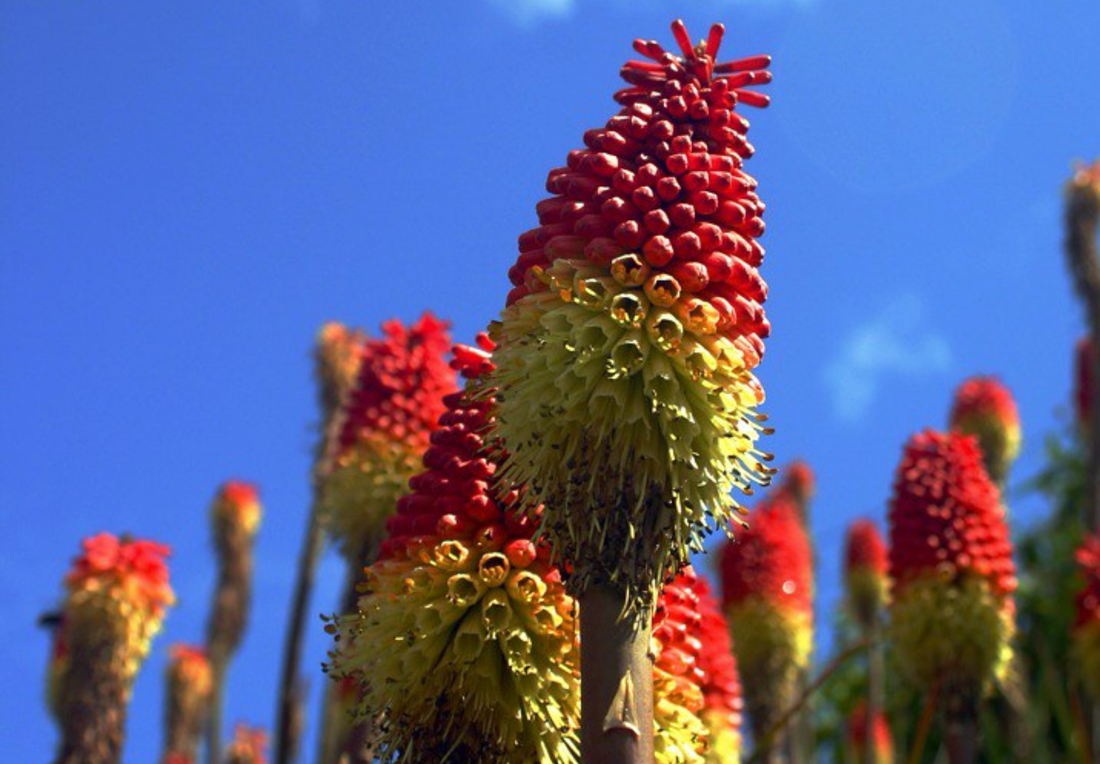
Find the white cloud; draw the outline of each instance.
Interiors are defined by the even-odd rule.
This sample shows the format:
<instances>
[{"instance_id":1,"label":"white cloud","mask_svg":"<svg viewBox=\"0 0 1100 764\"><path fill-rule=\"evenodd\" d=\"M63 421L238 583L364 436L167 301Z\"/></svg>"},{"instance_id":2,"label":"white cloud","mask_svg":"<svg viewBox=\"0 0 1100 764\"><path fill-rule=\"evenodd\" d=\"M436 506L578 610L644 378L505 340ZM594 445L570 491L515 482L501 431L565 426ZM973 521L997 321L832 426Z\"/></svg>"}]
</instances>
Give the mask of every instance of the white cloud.
<instances>
[{"instance_id":1,"label":"white cloud","mask_svg":"<svg viewBox=\"0 0 1100 764\"><path fill-rule=\"evenodd\" d=\"M581 2L591 0L488 0L492 6L522 26L529 27L540 21L565 18L571 14ZM709 0L712 6L733 5L752 5L786 7L806 7L813 4L816 0ZM628 9L640 0L618 0L618 4Z\"/></svg>"},{"instance_id":2,"label":"white cloud","mask_svg":"<svg viewBox=\"0 0 1100 764\"><path fill-rule=\"evenodd\" d=\"M906 297L896 301L872 320L854 329L842 342L837 354L825 369L825 380L831 391L835 417L847 421L856 421L863 417L873 403L885 378L933 374L945 371L951 364L951 351L945 339L928 327L924 319L925 310L921 301L914 297Z\"/></svg>"},{"instance_id":3,"label":"white cloud","mask_svg":"<svg viewBox=\"0 0 1100 764\"><path fill-rule=\"evenodd\" d=\"M548 19L562 18L569 15L575 8L576 0L490 0L490 4L522 26L528 26L537 22Z\"/></svg>"}]
</instances>

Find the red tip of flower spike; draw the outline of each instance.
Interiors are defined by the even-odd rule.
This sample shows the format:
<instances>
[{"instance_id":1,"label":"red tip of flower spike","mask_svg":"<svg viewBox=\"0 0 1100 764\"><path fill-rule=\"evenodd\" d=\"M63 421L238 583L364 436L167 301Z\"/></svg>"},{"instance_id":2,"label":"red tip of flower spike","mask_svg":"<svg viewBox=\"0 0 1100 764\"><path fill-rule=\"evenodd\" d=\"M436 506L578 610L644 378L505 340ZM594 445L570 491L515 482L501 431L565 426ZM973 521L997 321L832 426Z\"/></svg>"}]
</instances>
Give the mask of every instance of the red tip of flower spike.
<instances>
[{"instance_id":1,"label":"red tip of flower spike","mask_svg":"<svg viewBox=\"0 0 1100 764\"><path fill-rule=\"evenodd\" d=\"M747 527L735 529L734 540L723 545L720 560L723 605L740 603L753 596L806 613L811 612L812 560L810 545L796 506L790 497L781 492L771 498L766 499L749 515Z\"/></svg>"},{"instance_id":2,"label":"red tip of flower spike","mask_svg":"<svg viewBox=\"0 0 1100 764\"><path fill-rule=\"evenodd\" d=\"M1091 415L1092 403L1094 356L1092 343L1087 335L1079 339L1075 348L1074 378L1075 386L1074 395L1077 420L1081 426L1087 426Z\"/></svg>"},{"instance_id":3,"label":"red tip of flower spike","mask_svg":"<svg viewBox=\"0 0 1100 764\"><path fill-rule=\"evenodd\" d=\"M877 574L885 575L888 567L887 550L881 535L875 523L868 519L856 519L849 525L845 545L845 570L850 573L855 570L869 570Z\"/></svg>"},{"instance_id":4,"label":"red tip of flower spike","mask_svg":"<svg viewBox=\"0 0 1100 764\"><path fill-rule=\"evenodd\" d=\"M480 539L501 548L515 568L546 567L549 551L530 542L538 518L507 511L515 498L515 491L499 497L491 481L497 468L496 455L491 456L485 437L492 423L493 402L490 396L474 396L454 391L443 398L444 411L423 456L424 471L409 479L410 492L398 500L396 513L386 521L387 537L380 550L380 559L410 555L415 548L435 544L440 539ZM478 334L478 348L462 344L454 346L451 366L465 379L479 379L494 370L491 358L493 344L486 334ZM556 576L547 566L546 574Z\"/></svg>"},{"instance_id":5,"label":"red tip of flower spike","mask_svg":"<svg viewBox=\"0 0 1100 764\"><path fill-rule=\"evenodd\" d=\"M237 505L242 505L256 502L258 499L258 492L255 484L240 480L228 480L220 487L220 498Z\"/></svg>"},{"instance_id":6,"label":"red tip of flower spike","mask_svg":"<svg viewBox=\"0 0 1100 764\"><path fill-rule=\"evenodd\" d=\"M382 325L383 337L367 339L360 350L362 356L356 381L346 403L338 440L339 452L346 452L366 438L379 434L418 453L426 446L429 435L443 409L442 397L455 389L455 379L444 357L450 343L447 324L426 311L415 323L407 326L396 320L388 320Z\"/></svg>"},{"instance_id":7,"label":"red tip of flower spike","mask_svg":"<svg viewBox=\"0 0 1100 764\"><path fill-rule=\"evenodd\" d=\"M1084 585L1076 596L1075 605L1075 628L1091 623L1100 621L1100 536L1094 535L1088 535L1075 553L1075 557L1084 578Z\"/></svg>"},{"instance_id":8,"label":"red tip of flower spike","mask_svg":"<svg viewBox=\"0 0 1100 764\"><path fill-rule=\"evenodd\" d=\"M1019 420L1016 404L1008 388L996 378L991 376L976 376L964 380L956 390L950 417L953 428L962 421L972 417L994 419L1006 427L1018 426Z\"/></svg>"},{"instance_id":9,"label":"red tip of flower spike","mask_svg":"<svg viewBox=\"0 0 1100 764\"><path fill-rule=\"evenodd\" d=\"M934 571L955 575L971 572L987 579L994 593L1005 598L1017 587L1007 526L997 490L982 465L981 454L974 438L957 432L943 433L927 430L913 436L905 446L897 472L889 512L890 572L896 586L902 587L916 575Z\"/></svg>"},{"instance_id":10,"label":"red tip of flower spike","mask_svg":"<svg viewBox=\"0 0 1100 764\"><path fill-rule=\"evenodd\" d=\"M755 192L756 181L741 168L754 149L745 138L749 124L736 110L737 105L766 106L769 99L750 87L770 82L769 56L756 56L720 63L715 60L724 30L719 24L712 27L706 40L693 48L686 27L679 20L671 27L681 55L670 53L655 41L635 40L634 48L646 60L628 60L619 72L629 85L614 95L623 108L602 127L584 133L585 148L570 152L565 166L549 171L546 187L553 196L536 205L540 226L519 236L519 257L508 273L513 286L507 304L547 288L538 275L557 259L584 259L603 266L621 257L631 258L629 270L657 303L670 306L686 294L707 304L718 318L717 330L744 350L745 357L758 360L770 328L762 307L768 290L758 271L764 252L757 240L764 232L764 205Z\"/></svg>"},{"instance_id":11,"label":"red tip of flower spike","mask_svg":"<svg viewBox=\"0 0 1100 764\"><path fill-rule=\"evenodd\" d=\"M168 581L168 571L165 559L169 551L167 546L147 540L120 538L105 532L82 540L82 553L73 559L72 565L65 578L65 585L71 589L76 589L91 581L98 579L130 585L134 595L140 599L139 605L155 613L159 613L172 602L173 597Z\"/></svg>"}]
</instances>

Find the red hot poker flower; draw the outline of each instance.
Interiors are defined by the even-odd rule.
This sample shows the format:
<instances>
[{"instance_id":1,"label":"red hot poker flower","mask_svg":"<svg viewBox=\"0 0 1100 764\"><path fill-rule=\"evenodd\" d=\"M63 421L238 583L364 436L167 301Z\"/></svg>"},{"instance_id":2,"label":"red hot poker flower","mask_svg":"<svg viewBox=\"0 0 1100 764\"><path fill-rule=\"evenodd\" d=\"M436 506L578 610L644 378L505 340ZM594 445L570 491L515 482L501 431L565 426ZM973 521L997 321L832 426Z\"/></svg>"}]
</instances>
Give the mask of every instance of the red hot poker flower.
<instances>
[{"instance_id":1,"label":"red hot poker flower","mask_svg":"<svg viewBox=\"0 0 1100 764\"><path fill-rule=\"evenodd\" d=\"M955 577L965 573L972 573L988 580L994 593L1011 607L1010 597L1017 584L1008 531L997 488L989 479L983 467L979 448L973 437L955 432L945 434L927 430L912 437L906 445L897 473L890 510L890 570L896 587L900 590L912 579L923 574L940 571Z\"/></svg>"},{"instance_id":2,"label":"red hot poker flower","mask_svg":"<svg viewBox=\"0 0 1100 764\"><path fill-rule=\"evenodd\" d=\"M1002 675L1011 657L1011 639L1014 632L1012 593L1017 585L1007 526L998 491L982 467L980 450L973 437L957 432L943 433L927 430L912 437L905 446L895 482L890 509L890 569L894 587L889 624L890 640L903 670L926 691L937 686L964 706L976 703L994 678Z\"/></svg>"},{"instance_id":3,"label":"red hot poker flower","mask_svg":"<svg viewBox=\"0 0 1100 764\"><path fill-rule=\"evenodd\" d=\"M169 547L148 540L118 538L108 533L101 533L84 540L82 553L74 559L72 566L65 579L66 587L74 594L83 591L115 591L145 617L159 619L167 606L174 602L174 596L168 584L168 571L165 560Z\"/></svg>"},{"instance_id":4,"label":"red hot poker flower","mask_svg":"<svg viewBox=\"0 0 1100 764\"><path fill-rule=\"evenodd\" d=\"M1016 404L1008 388L996 378L988 376L976 376L965 380L956 390L950 416L950 428L976 436L983 454L985 466L990 477L998 484L1003 483L1009 468L1019 452L1021 436L1019 419Z\"/></svg>"},{"instance_id":5,"label":"red hot poker flower","mask_svg":"<svg viewBox=\"0 0 1100 764\"><path fill-rule=\"evenodd\" d=\"M849 716L847 723L847 740L852 756L851 760L855 762L863 762L868 739L873 749L873 761L877 764L891 764L893 760L893 742L887 718L881 710L874 711L871 717L871 735L867 734L868 716L865 704L859 700Z\"/></svg>"},{"instance_id":6,"label":"red hot poker flower","mask_svg":"<svg viewBox=\"0 0 1100 764\"><path fill-rule=\"evenodd\" d=\"M699 597L700 621L698 635L702 646L697 664L702 672L702 689L704 697L703 719L708 729L707 764L719 764L739 760L741 742L740 733L743 705L741 685L731 643L727 619L718 606L705 579L698 575L695 580L695 590Z\"/></svg>"},{"instance_id":7,"label":"red hot poker flower","mask_svg":"<svg viewBox=\"0 0 1100 764\"><path fill-rule=\"evenodd\" d=\"M356 558L382 535L384 519L393 512L397 498L405 491L407 479L415 472L430 435L444 409L443 397L455 390L454 375L444 358L450 345L446 324L427 312L409 327L394 319L383 324L383 336L362 342L357 379L345 398L329 453L331 465L323 479L321 498L331 533L339 540L346 555Z\"/></svg>"}]
</instances>

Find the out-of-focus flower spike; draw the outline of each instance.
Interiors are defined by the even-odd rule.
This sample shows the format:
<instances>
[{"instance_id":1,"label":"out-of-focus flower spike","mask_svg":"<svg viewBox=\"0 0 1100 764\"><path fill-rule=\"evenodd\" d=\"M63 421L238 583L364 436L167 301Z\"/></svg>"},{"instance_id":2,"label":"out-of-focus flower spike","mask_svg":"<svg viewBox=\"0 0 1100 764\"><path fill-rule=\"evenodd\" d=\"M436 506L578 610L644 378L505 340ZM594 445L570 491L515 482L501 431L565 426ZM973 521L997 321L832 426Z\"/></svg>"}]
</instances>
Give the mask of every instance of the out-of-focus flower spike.
<instances>
[{"instance_id":1,"label":"out-of-focus flower spike","mask_svg":"<svg viewBox=\"0 0 1100 764\"><path fill-rule=\"evenodd\" d=\"M1002 676L1011 656L1014 606L1012 596L1017 584L1008 531L998 491L985 472L976 439L958 432L940 433L929 430L914 435L905 446L897 472L889 513L889 562L893 587L888 635L902 671L925 692L938 687L945 697L964 706L974 706L995 677Z\"/></svg>"},{"instance_id":2,"label":"out-of-focus flower spike","mask_svg":"<svg viewBox=\"0 0 1100 764\"><path fill-rule=\"evenodd\" d=\"M883 712L876 710L869 715L865 703L858 701L848 717L846 727L846 744L849 756L847 760L860 764L866 761L866 749L869 744L872 748L871 759L875 764L893 764L894 760L892 736L887 718Z\"/></svg>"},{"instance_id":3,"label":"out-of-focus flower spike","mask_svg":"<svg viewBox=\"0 0 1100 764\"><path fill-rule=\"evenodd\" d=\"M169 659L166 671L165 741L161 764L170 764L174 761L195 761L205 719L213 682L211 667L203 648L178 643L169 647Z\"/></svg>"},{"instance_id":4,"label":"out-of-focus flower spike","mask_svg":"<svg viewBox=\"0 0 1100 764\"><path fill-rule=\"evenodd\" d=\"M267 764L266 752L268 739L266 731L260 727L255 727L239 722L235 727L233 738L226 749L225 764Z\"/></svg>"},{"instance_id":5,"label":"out-of-focus flower spike","mask_svg":"<svg viewBox=\"0 0 1100 764\"><path fill-rule=\"evenodd\" d=\"M239 646L246 628L251 607L254 539L261 517L261 509L256 488L253 484L239 480L228 480L220 486L211 503L210 518L218 569L218 573L206 626L206 652L212 671L212 687L208 714L207 743L213 762L219 759L224 678L229 661Z\"/></svg>"},{"instance_id":6,"label":"out-of-focus flower spike","mask_svg":"<svg viewBox=\"0 0 1100 764\"><path fill-rule=\"evenodd\" d=\"M484 377L492 372L492 344L482 337L478 348L458 346L451 362L467 381L465 391L444 397L445 409L422 460L423 470L409 481L411 491L397 502L378 560L367 569L357 612L328 625L337 638L326 671L341 684L362 718L384 717L375 730L376 754L420 761L463 760L468 754L484 764L522 761L543 764L567 764L576 760L575 728L579 703L573 602L566 594L557 571L547 564L548 550L531 541L538 521L513 513L518 493L495 480L496 455L489 442L495 403Z\"/></svg>"},{"instance_id":7,"label":"out-of-focus flower spike","mask_svg":"<svg viewBox=\"0 0 1100 764\"><path fill-rule=\"evenodd\" d=\"M736 764L740 761L742 712L743 708L742 689L731 642L728 622L712 595L705 579L700 576L696 578L696 591L699 596L699 610L700 614L699 637L701 644L698 664L702 674L702 690L704 698L703 720L707 727L709 735L706 753L706 764Z\"/></svg>"},{"instance_id":8,"label":"out-of-focus flower spike","mask_svg":"<svg viewBox=\"0 0 1100 764\"><path fill-rule=\"evenodd\" d=\"M1072 632L1073 651L1085 688L1093 698L1100 698L1100 537L1090 534L1083 541L1075 555L1084 583L1075 597L1075 614Z\"/></svg>"},{"instance_id":9,"label":"out-of-focus flower spike","mask_svg":"<svg viewBox=\"0 0 1100 764\"><path fill-rule=\"evenodd\" d=\"M995 377L985 376L976 376L967 379L956 389L950 415L950 428L975 437L982 452L984 465L991 479L998 485L1003 485L1009 469L1019 452L1021 437L1020 424L1016 404L1008 388Z\"/></svg>"},{"instance_id":10,"label":"out-of-focus flower spike","mask_svg":"<svg viewBox=\"0 0 1100 764\"><path fill-rule=\"evenodd\" d=\"M362 566L361 556L383 537L385 519L393 513L397 498L403 493L443 409L442 397L455 390L455 379L445 357L450 344L446 323L426 311L417 321L407 326L394 319L383 323L381 337L368 339L359 344L359 365L355 381L343 401L327 452L328 463L321 473L320 500L327 528L353 566Z\"/></svg>"},{"instance_id":11,"label":"out-of-focus flower spike","mask_svg":"<svg viewBox=\"0 0 1100 764\"><path fill-rule=\"evenodd\" d=\"M337 321L329 321L324 324L317 334L314 352L318 386L318 397L321 414L321 431L324 432L327 424L337 412L353 384L358 372L362 356L362 346L367 337L360 329L349 327Z\"/></svg>"},{"instance_id":12,"label":"out-of-focus flower spike","mask_svg":"<svg viewBox=\"0 0 1100 764\"><path fill-rule=\"evenodd\" d=\"M62 734L57 761L87 764L118 764L129 692L134 676L147 653L151 639L159 629L167 607L174 602L165 561L167 547L154 542L102 533L83 540L82 549L64 579L66 594L62 611L64 652L67 662L63 678L63 689L57 695L57 715Z\"/></svg>"},{"instance_id":13,"label":"out-of-focus flower spike","mask_svg":"<svg viewBox=\"0 0 1100 764\"><path fill-rule=\"evenodd\" d=\"M810 544L793 500L782 491L765 500L748 515L747 526L737 529L734 540L723 545L720 560L723 607L728 620L739 671L743 680L745 701L754 738L760 740L793 701L800 672L807 667L813 643L812 572ZM780 748L782 740L773 739L773 747Z\"/></svg>"},{"instance_id":14,"label":"out-of-focus flower spike","mask_svg":"<svg viewBox=\"0 0 1100 764\"><path fill-rule=\"evenodd\" d=\"M869 633L886 603L889 588L888 569L888 556L885 543L875 523L871 519L861 518L853 521L848 527L844 551L844 575L849 611L865 633Z\"/></svg>"}]
</instances>

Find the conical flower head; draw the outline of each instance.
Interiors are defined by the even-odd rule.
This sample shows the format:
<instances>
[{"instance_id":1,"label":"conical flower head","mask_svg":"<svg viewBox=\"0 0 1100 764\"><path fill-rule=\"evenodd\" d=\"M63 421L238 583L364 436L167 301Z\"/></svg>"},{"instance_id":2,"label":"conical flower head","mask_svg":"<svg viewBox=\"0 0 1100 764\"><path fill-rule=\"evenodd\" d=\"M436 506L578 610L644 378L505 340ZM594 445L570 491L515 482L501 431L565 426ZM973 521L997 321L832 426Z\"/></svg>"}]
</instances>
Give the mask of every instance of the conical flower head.
<instances>
[{"instance_id":1,"label":"conical flower head","mask_svg":"<svg viewBox=\"0 0 1100 764\"><path fill-rule=\"evenodd\" d=\"M1089 535L1082 543L1075 555L1083 578L1083 584L1075 598L1075 615L1072 633L1073 650L1086 688L1093 697L1100 697L1100 537Z\"/></svg>"},{"instance_id":2,"label":"conical flower head","mask_svg":"<svg viewBox=\"0 0 1100 764\"><path fill-rule=\"evenodd\" d=\"M370 338L361 344L358 373L350 392L345 397L328 450L329 465L323 477L321 499L329 529L349 558L357 558L365 546L381 538L386 517L393 513L397 498L405 491L406 483L415 472L430 435L444 409L443 397L455 389L454 375L444 358L450 344L446 323L427 313L409 327L394 319L383 324L381 338Z\"/></svg>"},{"instance_id":3,"label":"conical flower head","mask_svg":"<svg viewBox=\"0 0 1100 764\"><path fill-rule=\"evenodd\" d=\"M1095 356L1092 343L1088 336L1083 336L1078 341L1075 347L1074 366L1074 394L1075 412L1079 430L1083 433L1087 433L1090 423L1094 393L1094 372Z\"/></svg>"},{"instance_id":4,"label":"conical flower head","mask_svg":"<svg viewBox=\"0 0 1100 764\"><path fill-rule=\"evenodd\" d=\"M700 624L698 633L701 646L698 663L702 673L702 690L704 698L702 717L709 734L706 756L706 764L736 764L740 759L741 739L740 732L743 704L740 680L730 638L728 622L712 595L704 577L697 577L695 589L699 597Z\"/></svg>"},{"instance_id":5,"label":"conical flower head","mask_svg":"<svg viewBox=\"0 0 1100 764\"><path fill-rule=\"evenodd\" d=\"M536 205L540 225L518 237L520 254L509 275L514 286L494 333L499 342L495 383L501 391L498 432L510 455L504 470L509 483L528 485L527 503L545 505L545 532L570 569L570 585L581 591L591 580L620 582L632 597L652 602L658 583L685 563L708 529L726 525L738 508L730 490L765 480L769 471L755 447L763 389L750 372L760 361L769 327L762 308L767 290L760 274L763 205L742 165L753 150L744 137L748 124L735 107L765 105L768 99L745 86L768 82L766 55L719 64L715 59L724 28L714 25L705 41L694 47L681 21L672 25L681 55L666 51L655 41L635 40L634 47L646 60L627 61L620 74L631 85L614 96L623 108L602 127L584 133L585 148L570 151L565 166L550 171L546 187L552 196Z\"/></svg>"},{"instance_id":6,"label":"conical flower head","mask_svg":"<svg viewBox=\"0 0 1100 764\"><path fill-rule=\"evenodd\" d=\"M870 726L865 703L858 701L848 718L846 728L846 742L849 752L849 760L857 764L862 764L865 760L866 749L869 744L873 750L872 756L875 764L893 764L893 742L887 718L881 710L875 710L870 716Z\"/></svg>"},{"instance_id":7,"label":"conical flower head","mask_svg":"<svg viewBox=\"0 0 1100 764\"><path fill-rule=\"evenodd\" d=\"M175 601L169 583L166 563L167 547L151 541L116 537L108 533L100 533L82 541L82 551L74 560L65 578L67 593L64 605L65 633L69 642L92 640L116 645L123 664L118 667L128 679L132 677L147 653L151 639L160 628L166 608Z\"/></svg>"},{"instance_id":8,"label":"conical flower head","mask_svg":"<svg viewBox=\"0 0 1100 764\"><path fill-rule=\"evenodd\" d=\"M878 614L885 605L888 591L888 560L886 546L876 525L871 519L861 518L853 521L848 527L844 551L844 575L849 608L854 618L865 630L872 627Z\"/></svg>"},{"instance_id":9,"label":"conical flower head","mask_svg":"<svg viewBox=\"0 0 1100 764\"><path fill-rule=\"evenodd\" d=\"M238 723L235 727L234 736L227 747L225 755L227 764L267 764L266 752L268 737L264 729L257 727L253 727L243 723Z\"/></svg>"},{"instance_id":10,"label":"conical flower head","mask_svg":"<svg viewBox=\"0 0 1100 764\"><path fill-rule=\"evenodd\" d=\"M1011 654L1010 640L1014 631L1012 594L1017 585L1007 526L997 488L987 476L975 438L957 432L943 433L927 430L913 436L906 445L897 472L889 512L889 562L894 588L890 611L891 642L907 675L925 690L942 683L955 693L978 695L992 678L1002 673Z\"/></svg>"},{"instance_id":11,"label":"conical flower head","mask_svg":"<svg viewBox=\"0 0 1100 764\"><path fill-rule=\"evenodd\" d=\"M482 334L479 348L457 346L453 363L469 379L467 391L445 396L446 409L423 457L424 470L409 481L411 492L399 501L378 561L367 569L358 612L329 627L339 633L327 672L335 679L354 679L361 693L360 714L386 714L377 738L382 757L399 754L411 761L441 761L449 752L457 761L467 754L486 764L510 762L571 763L577 753L573 731L580 707L573 607L546 548L531 542L538 517L513 513L517 491L500 492L491 437L493 398L482 377L492 369L490 341Z\"/></svg>"},{"instance_id":12,"label":"conical flower head","mask_svg":"<svg viewBox=\"0 0 1100 764\"><path fill-rule=\"evenodd\" d=\"M747 527L738 529L733 541L724 545L720 559L723 605L728 620L738 666L744 682L746 704L754 734L758 737L771 727L778 715L792 702L799 672L808 665L813 639L812 587L813 579L811 550L805 530L793 501L782 492L768 498L749 515Z\"/></svg>"},{"instance_id":13,"label":"conical flower head","mask_svg":"<svg viewBox=\"0 0 1100 764\"><path fill-rule=\"evenodd\" d=\"M781 480L777 490L785 492L798 509L803 522L807 519L809 503L813 496L815 489L815 479L813 471L807 462L797 459L786 465L782 471Z\"/></svg>"},{"instance_id":14,"label":"conical flower head","mask_svg":"<svg viewBox=\"0 0 1100 764\"><path fill-rule=\"evenodd\" d=\"M988 475L996 484L1003 484L1009 469L1019 452L1021 437L1019 418L1015 401L1007 387L996 378L988 376L976 376L965 380L956 390L950 416L950 428L974 436L978 441Z\"/></svg>"}]
</instances>

